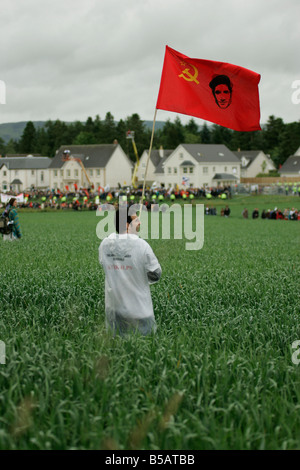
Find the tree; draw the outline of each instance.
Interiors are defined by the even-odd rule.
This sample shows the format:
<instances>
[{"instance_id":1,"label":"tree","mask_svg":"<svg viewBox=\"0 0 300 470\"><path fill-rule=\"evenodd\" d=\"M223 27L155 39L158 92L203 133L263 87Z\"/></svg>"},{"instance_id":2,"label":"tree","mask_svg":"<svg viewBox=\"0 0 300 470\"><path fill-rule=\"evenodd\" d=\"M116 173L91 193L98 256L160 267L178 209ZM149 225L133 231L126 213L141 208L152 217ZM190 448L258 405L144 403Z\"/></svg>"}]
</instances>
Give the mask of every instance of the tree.
<instances>
[{"instance_id":1,"label":"tree","mask_svg":"<svg viewBox=\"0 0 300 470\"><path fill-rule=\"evenodd\" d=\"M4 141L1 137L0 139L0 156L3 156L5 154L6 150L6 146Z\"/></svg>"},{"instance_id":2,"label":"tree","mask_svg":"<svg viewBox=\"0 0 300 470\"><path fill-rule=\"evenodd\" d=\"M96 139L92 132L81 131L78 135L77 135L72 143L74 145L89 145L94 144L96 143Z\"/></svg>"},{"instance_id":3,"label":"tree","mask_svg":"<svg viewBox=\"0 0 300 470\"><path fill-rule=\"evenodd\" d=\"M206 123L204 123L200 132L201 141L203 144L207 144L211 143L211 133Z\"/></svg>"},{"instance_id":4,"label":"tree","mask_svg":"<svg viewBox=\"0 0 300 470\"><path fill-rule=\"evenodd\" d=\"M107 143L111 144L116 138L116 126L115 124L113 115L109 112L106 113L105 119L103 123L103 143Z\"/></svg>"},{"instance_id":5,"label":"tree","mask_svg":"<svg viewBox=\"0 0 300 470\"><path fill-rule=\"evenodd\" d=\"M168 119L163 128L159 133L159 140L158 138L159 145L162 145L166 149L174 149L180 144L184 143L184 128L179 118L180 117L176 117L174 124Z\"/></svg>"},{"instance_id":6,"label":"tree","mask_svg":"<svg viewBox=\"0 0 300 470\"><path fill-rule=\"evenodd\" d=\"M142 152L149 147L151 132L150 130L146 128L144 121L142 121L137 113L135 113L130 116L126 118L125 124L126 128L126 132L130 130L130 131L134 131L134 138L138 153L139 156L141 156ZM128 154L133 161L136 161L136 158L131 141L126 149L128 149ZM127 141L128 144L128 138Z\"/></svg>"},{"instance_id":7,"label":"tree","mask_svg":"<svg viewBox=\"0 0 300 470\"><path fill-rule=\"evenodd\" d=\"M201 138L198 125L196 123L194 119L191 119L184 127L184 142L193 144L197 143L201 143Z\"/></svg>"},{"instance_id":8,"label":"tree","mask_svg":"<svg viewBox=\"0 0 300 470\"><path fill-rule=\"evenodd\" d=\"M212 126L211 137L211 143L216 144L223 144L230 147L230 143L232 138L232 131L229 129L215 124Z\"/></svg>"},{"instance_id":9,"label":"tree","mask_svg":"<svg viewBox=\"0 0 300 470\"><path fill-rule=\"evenodd\" d=\"M18 142L12 139L10 139L6 145L5 154L16 154L16 153L18 150Z\"/></svg>"},{"instance_id":10,"label":"tree","mask_svg":"<svg viewBox=\"0 0 300 470\"><path fill-rule=\"evenodd\" d=\"M36 142L36 130L32 121L28 121L25 127L19 143L19 152L24 153L33 153L35 152Z\"/></svg>"},{"instance_id":11,"label":"tree","mask_svg":"<svg viewBox=\"0 0 300 470\"><path fill-rule=\"evenodd\" d=\"M273 149L279 145L279 140L281 132L284 130L284 124L282 119L280 118L276 118L272 115L271 115L268 120L266 126L264 130L264 135L265 147L264 151L268 153L271 153L272 149Z\"/></svg>"}]
</instances>

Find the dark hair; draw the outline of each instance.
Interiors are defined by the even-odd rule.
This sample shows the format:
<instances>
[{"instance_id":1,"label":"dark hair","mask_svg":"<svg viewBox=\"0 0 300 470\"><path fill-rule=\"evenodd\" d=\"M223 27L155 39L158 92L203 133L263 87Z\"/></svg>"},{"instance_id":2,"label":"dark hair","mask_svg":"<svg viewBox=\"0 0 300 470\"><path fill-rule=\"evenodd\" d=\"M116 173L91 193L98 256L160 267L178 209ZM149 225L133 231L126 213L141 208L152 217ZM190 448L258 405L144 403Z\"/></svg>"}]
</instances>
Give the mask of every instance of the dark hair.
<instances>
[{"instance_id":1,"label":"dark hair","mask_svg":"<svg viewBox=\"0 0 300 470\"><path fill-rule=\"evenodd\" d=\"M8 205L13 206L13 205L16 200L16 198L12 197L9 201Z\"/></svg>"},{"instance_id":2,"label":"dark hair","mask_svg":"<svg viewBox=\"0 0 300 470\"><path fill-rule=\"evenodd\" d=\"M127 232L127 223L130 224L132 220L131 216L128 214L129 208L124 206L120 209L116 210L115 215L115 222L116 232L119 233L123 233ZM124 217L126 212L126 218ZM120 217L120 213L121 211L121 215Z\"/></svg>"},{"instance_id":3,"label":"dark hair","mask_svg":"<svg viewBox=\"0 0 300 470\"><path fill-rule=\"evenodd\" d=\"M214 77L209 84L209 85L213 92L213 94L216 87L217 86L221 84L225 84L229 89L231 93L232 91L232 84L228 76L224 75L218 75Z\"/></svg>"}]
</instances>

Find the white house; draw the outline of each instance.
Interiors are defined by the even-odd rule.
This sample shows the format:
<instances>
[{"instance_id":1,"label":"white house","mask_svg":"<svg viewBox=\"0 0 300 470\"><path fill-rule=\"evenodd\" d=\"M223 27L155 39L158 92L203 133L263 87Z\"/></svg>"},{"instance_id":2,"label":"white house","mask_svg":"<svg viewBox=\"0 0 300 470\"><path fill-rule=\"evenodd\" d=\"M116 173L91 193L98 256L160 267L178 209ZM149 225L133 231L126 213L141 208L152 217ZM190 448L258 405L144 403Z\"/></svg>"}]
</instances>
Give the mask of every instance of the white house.
<instances>
[{"instance_id":1,"label":"white house","mask_svg":"<svg viewBox=\"0 0 300 470\"><path fill-rule=\"evenodd\" d=\"M299 148L297 152L295 155L291 156L287 159L279 170L280 176L285 177L298 177L300 182L300 150Z\"/></svg>"},{"instance_id":2,"label":"white house","mask_svg":"<svg viewBox=\"0 0 300 470\"><path fill-rule=\"evenodd\" d=\"M147 172L147 182L151 183L155 181L156 178L155 171L159 164L167 158L174 150L166 150L161 147L159 150L155 149L152 149L149 161ZM137 177L139 181L143 181L144 179L146 168L149 152L149 151L145 149L140 159L139 167L137 173Z\"/></svg>"},{"instance_id":3,"label":"white house","mask_svg":"<svg viewBox=\"0 0 300 470\"><path fill-rule=\"evenodd\" d=\"M120 185L131 185L133 163L131 161L125 153L120 145L116 144L81 145L65 145L60 147L52 161L49 170L50 187L56 189L65 190L66 185L72 191L75 183L79 187L93 187L97 188L100 186L104 188L108 185L112 188L116 188ZM67 150L69 151L68 155L63 153Z\"/></svg>"},{"instance_id":4,"label":"white house","mask_svg":"<svg viewBox=\"0 0 300 470\"><path fill-rule=\"evenodd\" d=\"M21 155L6 155L8 156L0 159L0 187L1 191L7 191L11 189L16 192L20 192L31 188L46 189L49 187L49 173L48 168L51 162L51 159L47 157L28 155L27 156Z\"/></svg>"},{"instance_id":5,"label":"white house","mask_svg":"<svg viewBox=\"0 0 300 470\"><path fill-rule=\"evenodd\" d=\"M241 178L249 178L256 177L260 173L264 173L267 175L270 170L276 170L274 163L270 157L270 155L266 155L263 151L259 150L246 150L240 151L232 152L241 160Z\"/></svg>"},{"instance_id":6,"label":"white house","mask_svg":"<svg viewBox=\"0 0 300 470\"><path fill-rule=\"evenodd\" d=\"M225 145L203 144L180 144L169 156L161 160L154 173L155 180L166 187L174 188L178 185L180 188L187 187L209 187L224 186L236 184L240 181L240 174L241 162Z\"/></svg>"}]
</instances>

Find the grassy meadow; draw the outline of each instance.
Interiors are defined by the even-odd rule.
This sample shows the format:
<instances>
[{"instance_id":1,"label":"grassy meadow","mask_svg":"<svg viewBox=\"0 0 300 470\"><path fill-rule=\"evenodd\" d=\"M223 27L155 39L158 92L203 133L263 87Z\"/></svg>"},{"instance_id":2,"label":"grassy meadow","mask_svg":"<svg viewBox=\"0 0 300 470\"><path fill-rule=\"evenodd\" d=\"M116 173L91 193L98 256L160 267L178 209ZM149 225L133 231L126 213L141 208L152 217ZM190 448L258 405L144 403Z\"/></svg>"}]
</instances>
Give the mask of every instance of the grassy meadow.
<instances>
[{"instance_id":1,"label":"grassy meadow","mask_svg":"<svg viewBox=\"0 0 300 470\"><path fill-rule=\"evenodd\" d=\"M292 343L300 338L299 256L300 221L251 220L253 208L268 209L300 206L300 197L252 196L208 202L219 209L227 203L231 209L230 218L205 216L205 242L200 251L185 251L185 240L157 240L149 241L162 266L163 274L160 282L151 287L154 310L158 326L157 334L152 337L131 336L127 339L113 338L104 330L104 275L98 261L99 240L96 235L97 218L95 212L18 212L24 239L17 243L0 242L0 339L6 343L6 364L0 364L0 449L149 449L153 450L244 449L300 449L300 366L292 363ZM244 207L248 207L250 219L246 220L240 216Z\"/></svg>"}]
</instances>

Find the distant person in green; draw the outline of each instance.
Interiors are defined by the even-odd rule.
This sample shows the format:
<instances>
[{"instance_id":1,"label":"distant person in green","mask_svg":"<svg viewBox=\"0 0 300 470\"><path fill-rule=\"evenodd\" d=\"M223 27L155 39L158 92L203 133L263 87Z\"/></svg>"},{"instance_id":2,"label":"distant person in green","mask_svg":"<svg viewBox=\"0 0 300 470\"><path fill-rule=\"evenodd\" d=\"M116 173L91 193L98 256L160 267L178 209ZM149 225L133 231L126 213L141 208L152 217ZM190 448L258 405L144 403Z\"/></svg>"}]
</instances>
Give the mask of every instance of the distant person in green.
<instances>
[{"instance_id":1,"label":"distant person in green","mask_svg":"<svg viewBox=\"0 0 300 470\"><path fill-rule=\"evenodd\" d=\"M9 202L9 206L6 210L8 209L9 213L9 220L13 222L12 235L13 239L20 239L22 235L19 221L19 217L17 211L17 199L15 198L11 198Z\"/></svg>"}]
</instances>

